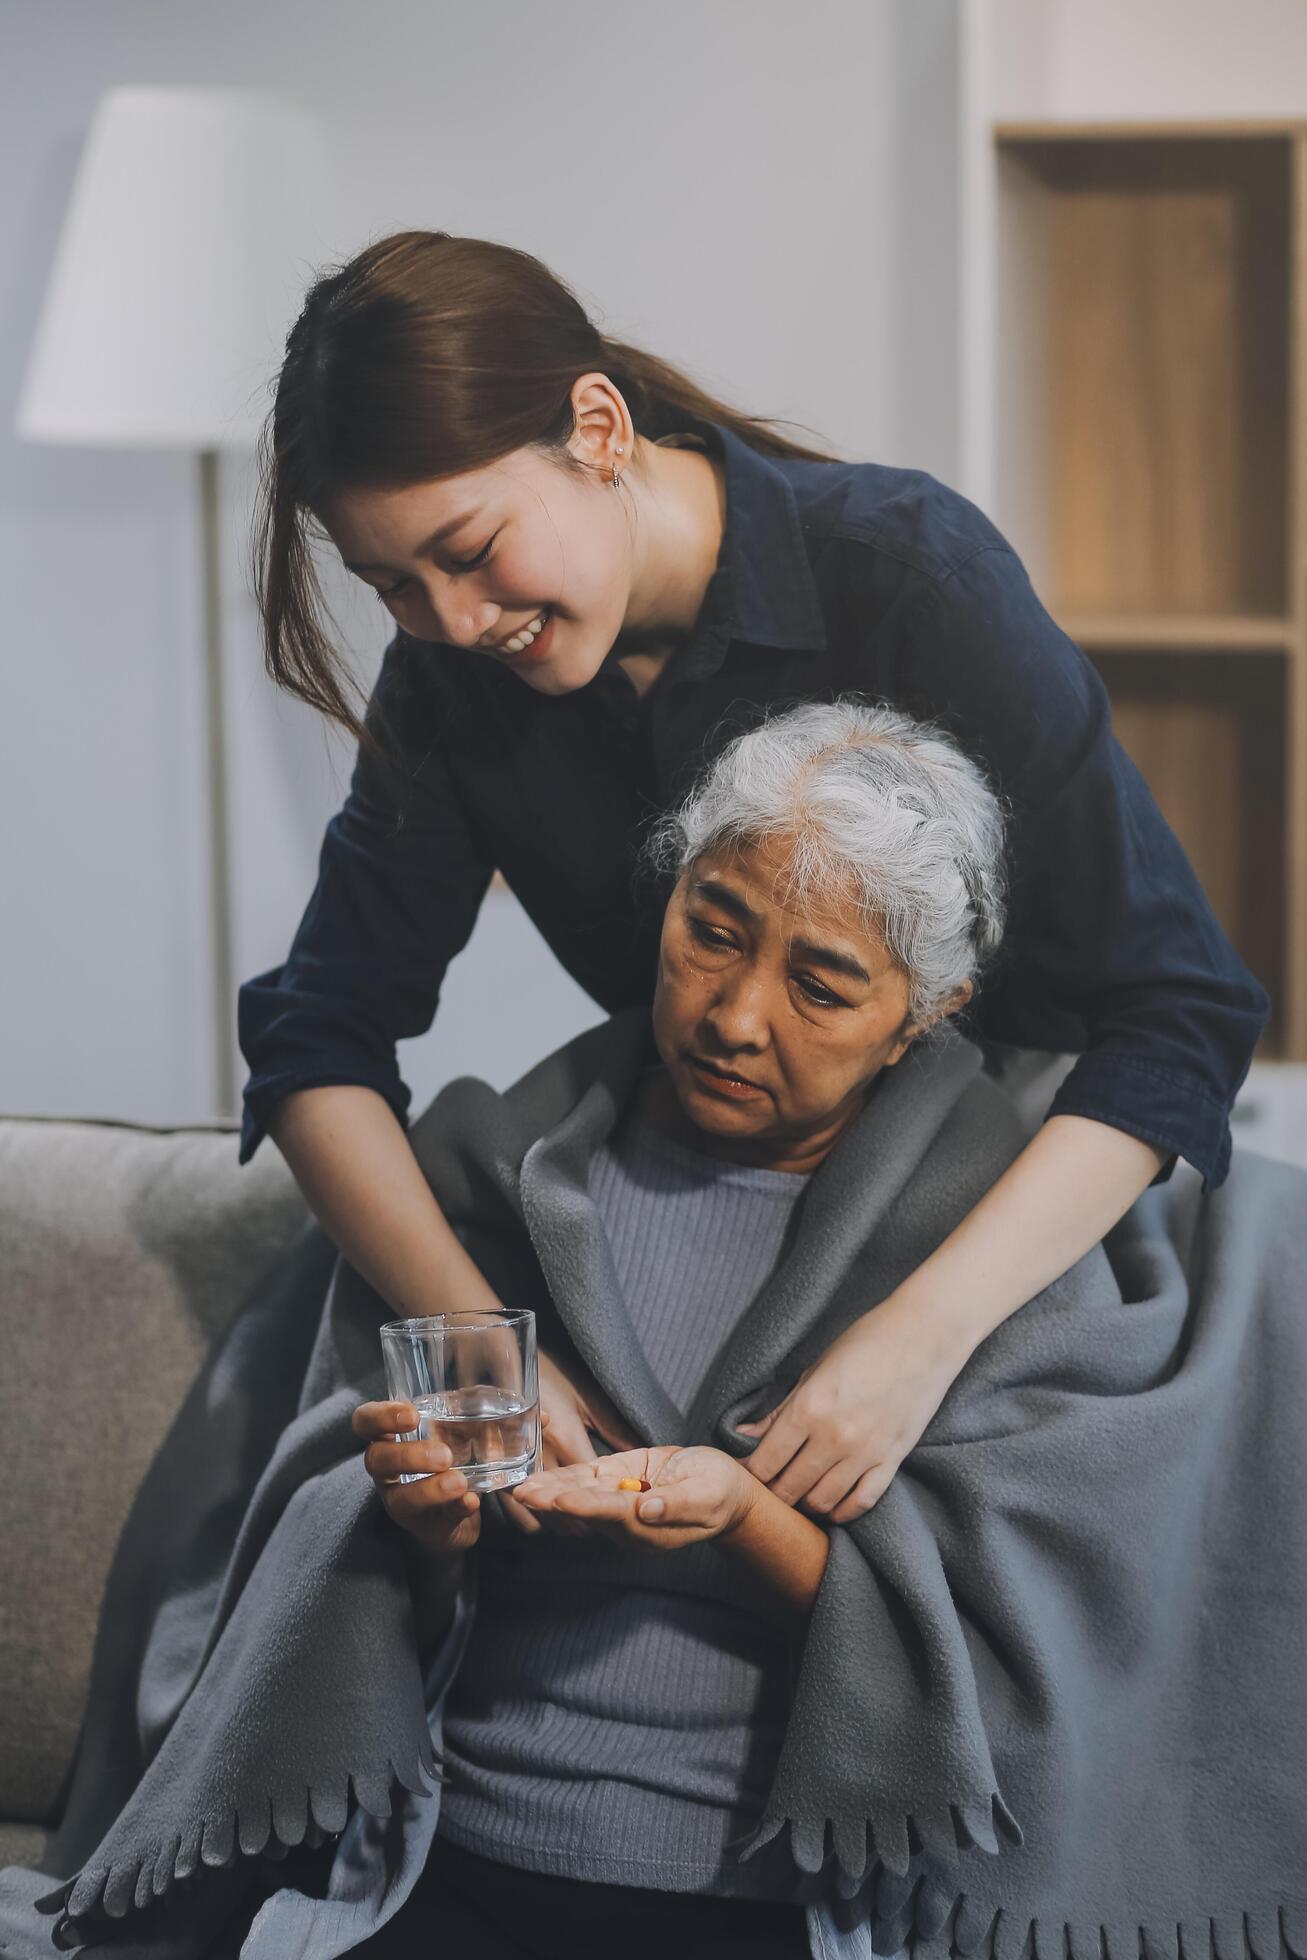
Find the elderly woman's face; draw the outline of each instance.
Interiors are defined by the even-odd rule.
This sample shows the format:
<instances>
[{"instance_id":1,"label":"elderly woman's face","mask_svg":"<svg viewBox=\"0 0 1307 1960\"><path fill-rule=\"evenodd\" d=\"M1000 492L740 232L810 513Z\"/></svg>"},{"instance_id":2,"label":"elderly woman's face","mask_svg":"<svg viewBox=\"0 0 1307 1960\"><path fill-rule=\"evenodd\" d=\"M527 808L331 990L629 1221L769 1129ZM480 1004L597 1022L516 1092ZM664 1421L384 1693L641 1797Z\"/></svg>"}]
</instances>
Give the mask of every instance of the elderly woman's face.
<instances>
[{"instance_id":1,"label":"elderly woman's face","mask_svg":"<svg viewBox=\"0 0 1307 1960\"><path fill-rule=\"evenodd\" d=\"M866 1090L881 1069L898 1061L916 1032L909 1022L909 984L876 929L851 904L799 911L785 902L789 850L779 842L704 856L681 878L665 912L653 1019L656 1044L684 1113L697 1129L722 1138L792 1145L796 1166L824 1154L862 1105Z\"/></svg>"}]
</instances>

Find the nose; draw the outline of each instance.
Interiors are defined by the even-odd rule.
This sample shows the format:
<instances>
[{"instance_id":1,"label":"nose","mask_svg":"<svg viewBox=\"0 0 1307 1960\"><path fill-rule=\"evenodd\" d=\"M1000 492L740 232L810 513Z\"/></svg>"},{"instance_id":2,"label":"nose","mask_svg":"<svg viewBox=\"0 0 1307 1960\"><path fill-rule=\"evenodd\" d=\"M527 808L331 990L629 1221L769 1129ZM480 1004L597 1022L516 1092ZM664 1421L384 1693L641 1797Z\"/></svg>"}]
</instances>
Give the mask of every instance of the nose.
<instances>
[{"instance_id":1,"label":"nose","mask_svg":"<svg viewBox=\"0 0 1307 1960\"><path fill-rule=\"evenodd\" d=\"M440 640L463 647L472 647L492 631L500 616L500 608L487 601L477 601L450 582L441 591L430 578L424 585L428 606L437 623Z\"/></svg>"},{"instance_id":2,"label":"nose","mask_svg":"<svg viewBox=\"0 0 1307 1960\"><path fill-rule=\"evenodd\" d=\"M767 1046L768 1034L765 985L761 977L742 964L721 975L716 990L706 1008L704 1017L714 1042L724 1053L759 1052Z\"/></svg>"}]
</instances>

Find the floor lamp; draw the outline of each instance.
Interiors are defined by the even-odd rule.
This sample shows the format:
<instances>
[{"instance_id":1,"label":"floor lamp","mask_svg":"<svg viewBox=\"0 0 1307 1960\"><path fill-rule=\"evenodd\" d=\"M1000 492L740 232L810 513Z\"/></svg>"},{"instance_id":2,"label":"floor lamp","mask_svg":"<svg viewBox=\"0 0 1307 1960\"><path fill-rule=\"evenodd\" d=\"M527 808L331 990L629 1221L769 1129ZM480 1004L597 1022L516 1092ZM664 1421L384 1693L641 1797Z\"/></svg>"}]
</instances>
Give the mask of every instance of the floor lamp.
<instances>
[{"instance_id":1,"label":"floor lamp","mask_svg":"<svg viewBox=\"0 0 1307 1960\"><path fill-rule=\"evenodd\" d=\"M206 755L213 1105L220 1118L236 1114L237 1089L226 711L224 702L219 452L250 448L269 403L267 384L305 285L326 254L324 153L311 121L291 102L262 90L124 87L103 96L90 127L53 264L18 411L17 433L28 440L78 445L184 449L197 456Z\"/></svg>"}]
</instances>

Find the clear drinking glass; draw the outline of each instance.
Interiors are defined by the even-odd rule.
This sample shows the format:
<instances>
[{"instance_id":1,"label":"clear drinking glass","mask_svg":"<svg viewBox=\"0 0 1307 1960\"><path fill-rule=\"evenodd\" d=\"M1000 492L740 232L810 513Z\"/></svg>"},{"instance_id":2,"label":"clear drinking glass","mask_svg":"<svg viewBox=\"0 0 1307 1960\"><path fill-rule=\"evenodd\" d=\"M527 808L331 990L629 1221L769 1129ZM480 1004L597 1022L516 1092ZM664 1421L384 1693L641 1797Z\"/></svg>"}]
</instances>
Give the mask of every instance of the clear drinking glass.
<instances>
[{"instance_id":1,"label":"clear drinking glass","mask_svg":"<svg viewBox=\"0 0 1307 1960\"><path fill-rule=\"evenodd\" d=\"M462 1312L405 1319L383 1324L380 1330L389 1396L413 1403L419 1415L419 1430L405 1433L400 1440L440 1440L451 1448L454 1466L462 1470L471 1489L482 1493L510 1487L526 1479L536 1462L540 1441L535 1314L528 1309L512 1309L499 1312ZM400 1481L420 1481L422 1473L405 1474Z\"/></svg>"}]
</instances>

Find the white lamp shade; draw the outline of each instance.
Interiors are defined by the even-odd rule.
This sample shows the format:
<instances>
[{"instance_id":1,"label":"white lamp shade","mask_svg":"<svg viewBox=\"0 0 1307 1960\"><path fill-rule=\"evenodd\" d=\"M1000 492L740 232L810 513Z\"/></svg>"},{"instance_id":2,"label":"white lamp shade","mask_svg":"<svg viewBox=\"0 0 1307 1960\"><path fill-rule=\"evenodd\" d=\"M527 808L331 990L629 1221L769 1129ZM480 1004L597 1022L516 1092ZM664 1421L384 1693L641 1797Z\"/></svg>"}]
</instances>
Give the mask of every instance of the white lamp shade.
<instances>
[{"instance_id":1,"label":"white lamp shade","mask_svg":"<svg viewBox=\"0 0 1307 1960\"><path fill-rule=\"evenodd\" d=\"M323 146L306 114L284 98L258 90L129 87L112 90L101 101L89 132L57 252L18 411L17 432L28 439L76 444L215 448L250 444L269 406L268 386L309 280L326 255L328 190Z\"/></svg>"}]
</instances>

